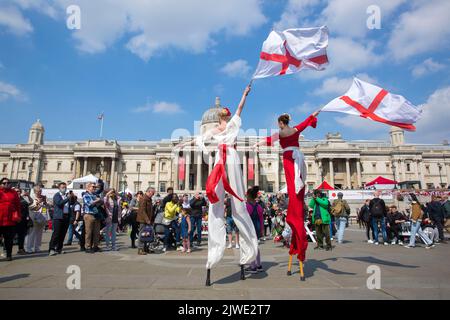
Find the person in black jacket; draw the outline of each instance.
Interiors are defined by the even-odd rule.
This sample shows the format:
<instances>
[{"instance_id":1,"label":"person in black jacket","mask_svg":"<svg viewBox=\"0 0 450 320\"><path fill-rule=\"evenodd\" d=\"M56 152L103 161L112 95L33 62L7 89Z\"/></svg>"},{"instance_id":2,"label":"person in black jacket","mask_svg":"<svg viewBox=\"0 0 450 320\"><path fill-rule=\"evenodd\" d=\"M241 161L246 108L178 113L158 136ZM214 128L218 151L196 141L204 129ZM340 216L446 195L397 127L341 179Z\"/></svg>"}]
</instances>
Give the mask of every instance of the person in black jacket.
<instances>
[{"instance_id":1,"label":"person in black jacket","mask_svg":"<svg viewBox=\"0 0 450 320\"><path fill-rule=\"evenodd\" d=\"M202 223L203 213L203 209L207 204L202 194L198 192L193 197L190 202L191 214L190 216L191 222L190 243L193 244L194 236L194 231L197 230L197 246L201 246Z\"/></svg>"},{"instance_id":2,"label":"person in black jacket","mask_svg":"<svg viewBox=\"0 0 450 320\"><path fill-rule=\"evenodd\" d=\"M390 240L392 245L396 244L396 240L397 241L399 245L403 245L403 243L400 238L399 235L400 230L401 232L401 224L405 222L406 221L403 214L398 211L396 206L392 205L391 207L390 205L390 210L387 216L387 224L388 236Z\"/></svg>"},{"instance_id":3,"label":"person in black jacket","mask_svg":"<svg viewBox=\"0 0 450 320\"><path fill-rule=\"evenodd\" d=\"M170 188L167 188L167 195L163 198L162 203L162 208L165 208L166 204L171 201L173 196L172 196L174 192L174 189L172 187L168 187Z\"/></svg>"},{"instance_id":4,"label":"person in black jacket","mask_svg":"<svg viewBox=\"0 0 450 320\"><path fill-rule=\"evenodd\" d=\"M447 243L445 240L444 235L443 228L445 216L445 212L444 208L441 203L441 198L438 196L433 196L432 200L427 206L427 212L434 225L435 225L438 230L439 234L439 238L441 243Z\"/></svg>"},{"instance_id":5,"label":"person in black jacket","mask_svg":"<svg viewBox=\"0 0 450 320\"><path fill-rule=\"evenodd\" d=\"M381 229L384 243L384 245L388 245L387 239L386 224L386 219L387 209L384 200L380 198L381 192L379 191L375 191L373 199L369 201L369 208L371 216L371 221L374 232L374 241L375 245L379 244L378 240L379 230L379 224L381 225Z\"/></svg>"},{"instance_id":6,"label":"person in black jacket","mask_svg":"<svg viewBox=\"0 0 450 320\"><path fill-rule=\"evenodd\" d=\"M67 187L66 183L62 182L58 184L59 192L56 193L53 198L53 203L54 211L52 219L52 234L51 239L49 245L49 256L65 253L62 251L64 239L66 235L68 229L70 217L69 206L69 202L71 198L67 193Z\"/></svg>"},{"instance_id":7,"label":"person in black jacket","mask_svg":"<svg viewBox=\"0 0 450 320\"><path fill-rule=\"evenodd\" d=\"M30 219L29 214L29 207L33 201L29 196L27 192L22 192L21 188L15 188L16 192L17 192L20 199L21 211L21 220L16 226L16 232L18 239L18 250L17 255L25 255L26 253L24 247L25 239L29 226Z\"/></svg>"}]
</instances>

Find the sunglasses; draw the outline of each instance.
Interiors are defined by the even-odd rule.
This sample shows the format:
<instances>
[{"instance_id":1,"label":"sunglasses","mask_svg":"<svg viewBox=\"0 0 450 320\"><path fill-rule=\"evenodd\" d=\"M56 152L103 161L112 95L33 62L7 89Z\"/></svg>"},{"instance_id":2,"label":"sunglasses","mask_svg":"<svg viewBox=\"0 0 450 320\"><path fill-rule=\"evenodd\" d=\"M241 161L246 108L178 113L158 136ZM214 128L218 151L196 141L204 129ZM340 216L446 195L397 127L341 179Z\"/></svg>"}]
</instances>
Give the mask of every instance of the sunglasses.
<instances>
[{"instance_id":1,"label":"sunglasses","mask_svg":"<svg viewBox=\"0 0 450 320\"><path fill-rule=\"evenodd\" d=\"M5 185L5 186L10 184L10 182L4 182L2 183L1 184L1 185Z\"/></svg>"}]
</instances>

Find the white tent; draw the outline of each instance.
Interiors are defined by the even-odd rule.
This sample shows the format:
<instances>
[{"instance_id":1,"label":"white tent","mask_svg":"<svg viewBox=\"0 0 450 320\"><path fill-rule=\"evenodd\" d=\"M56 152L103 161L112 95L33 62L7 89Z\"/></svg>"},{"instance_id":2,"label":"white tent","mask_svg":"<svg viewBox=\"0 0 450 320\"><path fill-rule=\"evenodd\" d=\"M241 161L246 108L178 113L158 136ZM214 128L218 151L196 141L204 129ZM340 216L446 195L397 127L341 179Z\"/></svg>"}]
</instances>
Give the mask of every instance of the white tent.
<instances>
[{"instance_id":1,"label":"white tent","mask_svg":"<svg viewBox=\"0 0 450 320\"><path fill-rule=\"evenodd\" d=\"M74 179L68 187L70 189L81 189L85 188L87 183L97 183L99 179L93 175L91 174L89 174L89 175L75 179Z\"/></svg>"}]
</instances>

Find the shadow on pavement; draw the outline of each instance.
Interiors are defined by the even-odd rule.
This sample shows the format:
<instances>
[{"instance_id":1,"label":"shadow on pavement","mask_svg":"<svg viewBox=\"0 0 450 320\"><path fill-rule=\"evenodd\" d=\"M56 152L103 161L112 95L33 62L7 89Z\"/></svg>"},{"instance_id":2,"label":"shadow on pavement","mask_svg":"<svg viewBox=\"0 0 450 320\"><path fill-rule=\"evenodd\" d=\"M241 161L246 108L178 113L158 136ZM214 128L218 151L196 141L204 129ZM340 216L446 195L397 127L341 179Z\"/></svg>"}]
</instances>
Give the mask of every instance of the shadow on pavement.
<instances>
[{"instance_id":1,"label":"shadow on pavement","mask_svg":"<svg viewBox=\"0 0 450 320\"><path fill-rule=\"evenodd\" d=\"M366 262L372 264L377 264L395 267L412 268L417 268L420 266L411 265L407 265L396 262L385 260L380 259L369 256L365 256L367 257L341 257L344 259L356 260L357 261Z\"/></svg>"},{"instance_id":2,"label":"shadow on pavement","mask_svg":"<svg viewBox=\"0 0 450 320\"><path fill-rule=\"evenodd\" d=\"M268 277L267 270L279 264L272 262L263 262L262 264L264 271L259 273L254 274L250 274L246 273L246 279L250 278L257 279L262 279ZM227 277L221 279L217 281L212 281L213 284L226 284L233 283L241 281L240 278L240 268L241 267L237 266L236 267L237 272ZM214 274L212 270L212 274L211 276L213 280L214 278Z\"/></svg>"},{"instance_id":3,"label":"shadow on pavement","mask_svg":"<svg viewBox=\"0 0 450 320\"><path fill-rule=\"evenodd\" d=\"M26 273L28 274L19 274L5 277L1 277L0 279L0 283L4 283L9 281L13 281L19 279L26 278L30 276L30 274Z\"/></svg>"}]
</instances>

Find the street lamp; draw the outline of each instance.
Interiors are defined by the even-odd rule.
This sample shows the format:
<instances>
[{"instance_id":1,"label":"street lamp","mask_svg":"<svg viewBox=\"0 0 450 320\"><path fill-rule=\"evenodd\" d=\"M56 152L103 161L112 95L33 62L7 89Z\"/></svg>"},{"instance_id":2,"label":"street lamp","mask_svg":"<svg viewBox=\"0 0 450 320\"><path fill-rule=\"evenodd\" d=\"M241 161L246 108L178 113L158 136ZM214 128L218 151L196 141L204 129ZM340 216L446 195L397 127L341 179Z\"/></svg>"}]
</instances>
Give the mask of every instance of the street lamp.
<instances>
[{"instance_id":1,"label":"street lamp","mask_svg":"<svg viewBox=\"0 0 450 320\"><path fill-rule=\"evenodd\" d=\"M127 185L127 175L125 175L127 174L123 175L124 182L123 183L123 192L125 192Z\"/></svg>"},{"instance_id":2,"label":"street lamp","mask_svg":"<svg viewBox=\"0 0 450 320\"><path fill-rule=\"evenodd\" d=\"M392 168L394 177L394 181L398 181L396 179L396 167L395 163L392 163ZM397 189L397 184L395 184L394 187L394 189Z\"/></svg>"},{"instance_id":3,"label":"street lamp","mask_svg":"<svg viewBox=\"0 0 450 320\"><path fill-rule=\"evenodd\" d=\"M438 165L440 180L440 186L442 187L443 184L441 171L442 169L442 164L440 163L436 164Z\"/></svg>"},{"instance_id":4,"label":"street lamp","mask_svg":"<svg viewBox=\"0 0 450 320\"><path fill-rule=\"evenodd\" d=\"M139 164L137 170L138 168L138 184L137 182L138 186L138 190L136 190L136 192L139 191L140 187L140 178L141 164Z\"/></svg>"}]
</instances>

